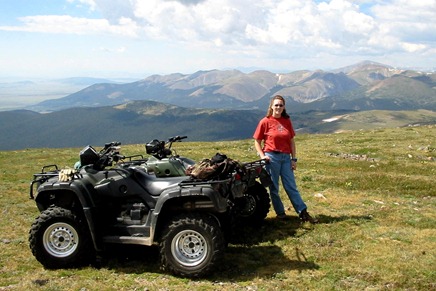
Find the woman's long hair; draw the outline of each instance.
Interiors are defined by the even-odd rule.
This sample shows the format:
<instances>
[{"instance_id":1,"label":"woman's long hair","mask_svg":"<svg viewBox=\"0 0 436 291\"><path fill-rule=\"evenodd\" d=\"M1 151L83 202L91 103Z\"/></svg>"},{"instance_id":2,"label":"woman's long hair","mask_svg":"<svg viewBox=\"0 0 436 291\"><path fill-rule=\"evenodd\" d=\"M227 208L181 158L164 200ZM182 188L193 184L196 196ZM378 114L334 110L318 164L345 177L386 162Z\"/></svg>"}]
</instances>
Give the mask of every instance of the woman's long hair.
<instances>
[{"instance_id":1,"label":"woman's long hair","mask_svg":"<svg viewBox=\"0 0 436 291\"><path fill-rule=\"evenodd\" d=\"M285 118L289 118L290 116L287 114L285 106L286 103L284 98L280 95L275 95L270 101L270 103L267 112L266 117L268 117L272 116L273 112L272 105L273 107L274 100L280 100L282 101L284 106L281 116Z\"/></svg>"}]
</instances>

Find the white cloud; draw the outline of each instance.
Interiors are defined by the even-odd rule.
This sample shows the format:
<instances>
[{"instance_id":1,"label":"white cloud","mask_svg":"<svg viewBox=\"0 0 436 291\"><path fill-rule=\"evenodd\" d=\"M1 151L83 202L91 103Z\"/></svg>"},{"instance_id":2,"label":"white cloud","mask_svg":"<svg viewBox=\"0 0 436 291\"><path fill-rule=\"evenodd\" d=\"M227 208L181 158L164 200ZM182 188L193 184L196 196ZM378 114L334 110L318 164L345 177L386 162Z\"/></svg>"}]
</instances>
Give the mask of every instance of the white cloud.
<instances>
[{"instance_id":1,"label":"white cloud","mask_svg":"<svg viewBox=\"0 0 436 291\"><path fill-rule=\"evenodd\" d=\"M370 42L375 48L386 49L393 51L418 52L427 50L435 46L436 38L434 33L436 30L436 0L411 1L397 0L389 3L381 3L373 7L374 17L377 19L378 29L371 35Z\"/></svg>"},{"instance_id":2,"label":"white cloud","mask_svg":"<svg viewBox=\"0 0 436 291\"><path fill-rule=\"evenodd\" d=\"M99 47L99 48L95 50L99 52L101 51L103 52L114 53L125 53L127 50L128 49L124 46L120 46L122 47L113 48L103 47Z\"/></svg>"},{"instance_id":3,"label":"white cloud","mask_svg":"<svg viewBox=\"0 0 436 291\"><path fill-rule=\"evenodd\" d=\"M158 0L65 0L78 7L86 7L83 16L72 15L30 15L19 18L21 25L15 26L0 25L0 31L17 31L95 36L97 43L100 36L106 37L106 43L94 45L94 51L116 52L116 47L124 47L124 55L131 51L147 54L147 59L153 60L161 57L151 57L150 52L157 56L162 50L155 47L170 46L191 55L190 61L182 60L180 66L194 64L210 68L219 65L230 67L237 65L289 67L294 64L302 67L310 62L316 63L310 67L318 66L321 62L326 66L338 66L338 60L346 64L352 60L371 59L381 61L387 56L399 56L406 53L408 62L419 56L434 60L436 41L436 0L422 0L418 1L402 0L293 0ZM168 58L168 63L174 62ZM150 65L144 62L143 66Z\"/></svg>"},{"instance_id":4,"label":"white cloud","mask_svg":"<svg viewBox=\"0 0 436 291\"><path fill-rule=\"evenodd\" d=\"M0 26L0 30L9 31L19 31L30 32L47 33L70 34L86 35L87 34L111 34L128 36L133 37L137 36L138 26L130 19L120 17L118 25L112 25L105 19L99 19L77 18L66 15L39 15L37 16L31 16L21 17L19 20L25 25L21 26Z\"/></svg>"},{"instance_id":5,"label":"white cloud","mask_svg":"<svg viewBox=\"0 0 436 291\"><path fill-rule=\"evenodd\" d=\"M79 2L78 3L77 5L79 6L83 4L90 7L91 10L95 10L96 8L96 4L94 0L67 0L68 3L75 3Z\"/></svg>"},{"instance_id":6,"label":"white cloud","mask_svg":"<svg viewBox=\"0 0 436 291\"><path fill-rule=\"evenodd\" d=\"M225 45L288 45L292 47L316 47L320 49L348 49L353 50L362 45L373 45L385 48L401 47L400 43L414 43L413 38L420 42L420 38L433 41L432 37L436 28L436 1L432 0L408 1L404 0L382 1L353 1L349 0L313 1L263 0L258 1L244 0L194 0L190 1L160 0L68 0L68 1L87 5L92 9L101 11L105 19L95 19L77 18L66 15L29 16L20 18L24 26L12 27L1 26L0 30L6 30L84 34L108 33L130 37L152 38L186 42L203 42L221 47ZM366 2L374 2L371 15L361 12L359 5ZM382 40L386 38L394 40L399 44L386 45Z\"/></svg>"}]
</instances>

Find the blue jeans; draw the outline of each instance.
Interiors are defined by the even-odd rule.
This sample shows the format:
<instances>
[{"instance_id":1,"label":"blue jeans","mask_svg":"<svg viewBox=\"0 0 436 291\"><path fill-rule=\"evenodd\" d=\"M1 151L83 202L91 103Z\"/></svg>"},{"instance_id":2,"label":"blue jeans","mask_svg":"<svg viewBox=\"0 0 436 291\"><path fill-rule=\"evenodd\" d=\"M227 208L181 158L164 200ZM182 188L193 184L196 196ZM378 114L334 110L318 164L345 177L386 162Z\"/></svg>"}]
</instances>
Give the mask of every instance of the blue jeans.
<instances>
[{"instance_id":1,"label":"blue jeans","mask_svg":"<svg viewBox=\"0 0 436 291\"><path fill-rule=\"evenodd\" d=\"M294 173L291 167L291 159L289 154L270 152L264 153L270 158L270 162L266 166L267 171L271 174L272 183L269 188L270 192L271 200L275 211L277 215L281 215L285 213L284 207L279 195L279 177L281 177L282 183L285 190L297 214L300 214L302 210L308 208L302 199L297 187L295 180Z\"/></svg>"}]
</instances>

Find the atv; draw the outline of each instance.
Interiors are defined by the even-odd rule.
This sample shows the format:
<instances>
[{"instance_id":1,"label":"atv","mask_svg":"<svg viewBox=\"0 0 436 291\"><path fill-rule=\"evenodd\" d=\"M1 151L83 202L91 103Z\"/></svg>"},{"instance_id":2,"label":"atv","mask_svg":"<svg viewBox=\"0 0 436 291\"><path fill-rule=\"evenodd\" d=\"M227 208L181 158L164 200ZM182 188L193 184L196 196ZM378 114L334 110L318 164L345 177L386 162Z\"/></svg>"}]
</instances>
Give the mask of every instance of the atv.
<instances>
[{"instance_id":1,"label":"atv","mask_svg":"<svg viewBox=\"0 0 436 291\"><path fill-rule=\"evenodd\" d=\"M182 277L201 277L211 272L223 256L226 243L226 235L234 220L259 221L265 218L269 210L270 202L265 188L269 181L269 176L265 174L262 160L235 166L226 173L220 173L219 178L200 180L185 175L169 177L162 177L144 167L142 162L132 161L124 161L126 157L120 154L120 142L107 143L98 153L92 146L85 147L80 153L80 169L60 169L55 165L44 166L40 172L35 174L30 186L30 198L34 199L40 213L31 226L29 233L29 244L35 258L46 268L66 268L82 266L91 263L112 244L130 244L147 246L158 245L162 269Z\"/></svg>"},{"instance_id":2,"label":"atv","mask_svg":"<svg viewBox=\"0 0 436 291\"><path fill-rule=\"evenodd\" d=\"M144 165L149 172L154 172L157 177L163 177L184 176L187 168L195 164L194 160L184 157L179 156L172 148L172 144L175 142L179 142L188 136L176 136L168 139L166 142L155 139L151 141L145 145L147 155L148 154L152 156L146 160Z\"/></svg>"}]
</instances>

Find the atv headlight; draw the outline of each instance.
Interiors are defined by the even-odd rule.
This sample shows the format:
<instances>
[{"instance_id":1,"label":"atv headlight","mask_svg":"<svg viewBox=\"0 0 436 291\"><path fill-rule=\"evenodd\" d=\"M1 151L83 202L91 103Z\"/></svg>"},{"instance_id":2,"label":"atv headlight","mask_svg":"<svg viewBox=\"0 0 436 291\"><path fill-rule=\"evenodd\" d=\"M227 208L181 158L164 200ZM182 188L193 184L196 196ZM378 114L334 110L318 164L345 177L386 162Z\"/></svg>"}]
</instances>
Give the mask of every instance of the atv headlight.
<instances>
[{"instance_id":1,"label":"atv headlight","mask_svg":"<svg viewBox=\"0 0 436 291\"><path fill-rule=\"evenodd\" d=\"M92 146L86 146L80 153L79 158L80 156L80 162L81 166L85 166L87 165L94 164L98 161L99 157L98 154Z\"/></svg>"},{"instance_id":2,"label":"atv headlight","mask_svg":"<svg viewBox=\"0 0 436 291\"><path fill-rule=\"evenodd\" d=\"M148 154L154 154L158 153L161 148L163 148L162 143L164 143L156 139L154 139L145 145L147 155Z\"/></svg>"}]
</instances>

